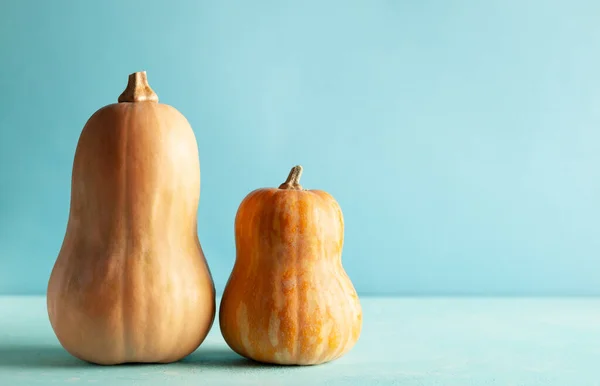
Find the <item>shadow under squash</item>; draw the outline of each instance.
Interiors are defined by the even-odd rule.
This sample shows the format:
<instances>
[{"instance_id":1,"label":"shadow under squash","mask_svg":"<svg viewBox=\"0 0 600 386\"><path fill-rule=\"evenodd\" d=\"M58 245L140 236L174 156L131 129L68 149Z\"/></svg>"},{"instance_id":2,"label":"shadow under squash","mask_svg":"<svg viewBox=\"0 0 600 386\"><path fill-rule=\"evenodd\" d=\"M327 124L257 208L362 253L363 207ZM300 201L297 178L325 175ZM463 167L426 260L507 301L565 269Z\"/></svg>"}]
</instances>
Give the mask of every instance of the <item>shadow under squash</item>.
<instances>
[{"instance_id":1,"label":"shadow under squash","mask_svg":"<svg viewBox=\"0 0 600 386\"><path fill-rule=\"evenodd\" d=\"M246 368L266 369L267 368L278 368L283 366L272 364L261 363L243 357L226 347L201 347L198 350L188 356L179 362L180 365L188 365L208 368L215 367Z\"/></svg>"},{"instance_id":2,"label":"shadow under squash","mask_svg":"<svg viewBox=\"0 0 600 386\"><path fill-rule=\"evenodd\" d=\"M42 368L46 367L61 368L88 367L90 364L73 357L60 346L0 346L0 367Z\"/></svg>"},{"instance_id":3,"label":"shadow under squash","mask_svg":"<svg viewBox=\"0 0 600 386\"><path fill-rule=\"evenodd\" d=\"M23 368L82 368L105 367L86 362L72 356L60 346L16 346L0 346L0 367ZM169 365L204 368L218 368L222 367L235 368L266 368L281 367L277 365L259 363L245 358L225 347L202 347L193 353L179 361L171 364L130 363L114 365L118 367L141 366L160 366Z\"/></svg>"}]
</instances>

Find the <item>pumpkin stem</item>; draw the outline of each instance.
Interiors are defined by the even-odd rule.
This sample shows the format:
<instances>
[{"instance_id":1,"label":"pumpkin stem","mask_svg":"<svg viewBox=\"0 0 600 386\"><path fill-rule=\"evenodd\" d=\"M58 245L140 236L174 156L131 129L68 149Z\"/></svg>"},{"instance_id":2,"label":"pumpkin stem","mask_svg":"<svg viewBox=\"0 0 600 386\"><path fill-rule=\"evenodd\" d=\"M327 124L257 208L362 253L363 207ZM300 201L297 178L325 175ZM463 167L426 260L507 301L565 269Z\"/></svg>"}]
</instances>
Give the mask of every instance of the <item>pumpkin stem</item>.
<instances>
[{"instance_id":1,"label":"pumpkin stem","mask_svg":"<svg viewBox=\"0 0 600 386\"><path fill-rule=\"evenodd\" d=\"M302 190L303 189L299 182L303 169L301 165L295 165L291 170L285 182L279 186L279 189Z\"/></svg>"},{"instance_id":2,"label":"pumpkin stem","mask_svg":"<svg viewBox=\"0 0 600 386\"><path fill-rule=\"evenodd\" d=\"M147 101L158 102L158 96L152 89L149 84L147 78L146 71L140 71L129 75L127 87L119 97L118 100L119 103L128 102L138 102Z\"/></svg>"}]
</instances>

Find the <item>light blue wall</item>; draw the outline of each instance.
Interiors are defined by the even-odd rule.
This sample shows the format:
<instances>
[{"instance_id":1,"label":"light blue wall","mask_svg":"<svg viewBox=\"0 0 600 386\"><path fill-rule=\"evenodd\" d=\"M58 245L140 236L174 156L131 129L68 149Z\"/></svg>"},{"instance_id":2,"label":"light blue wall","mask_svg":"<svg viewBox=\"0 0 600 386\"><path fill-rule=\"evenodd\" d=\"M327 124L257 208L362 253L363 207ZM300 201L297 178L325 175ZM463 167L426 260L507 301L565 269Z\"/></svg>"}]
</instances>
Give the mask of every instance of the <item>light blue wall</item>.
<instances>
[{"instance_id":1,"label":"light blue wall","mask_svg":"<svg viewBox=\"0 0 600 386\"><path fill-rule=\"evenodd\" d=\"M361 294L578 294L600 294L600 2L592 1L239 1L3 0L0 11L0 293L43 293L64 234L68 212L71 166L77 139L86 120L97 108L116 101L131 71L145 70L161 101L175 106L190 120L199 142L202 171L199 233L219 291L223 288L234 260L233 219L239 203L251 189L280 184L293 164L304 165L303 186L330 191L340 202L346 218L345 267Z\"/></svg>"}]
</instances>

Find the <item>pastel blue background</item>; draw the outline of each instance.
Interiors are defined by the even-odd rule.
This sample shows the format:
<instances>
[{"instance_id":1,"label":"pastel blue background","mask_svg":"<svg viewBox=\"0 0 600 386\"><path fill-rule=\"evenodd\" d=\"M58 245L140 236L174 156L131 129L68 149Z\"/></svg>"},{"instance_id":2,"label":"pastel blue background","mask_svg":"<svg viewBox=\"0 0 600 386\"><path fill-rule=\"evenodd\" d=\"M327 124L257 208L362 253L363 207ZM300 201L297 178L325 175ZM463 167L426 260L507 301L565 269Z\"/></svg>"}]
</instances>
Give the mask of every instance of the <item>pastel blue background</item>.
<instances>
[{"instance_id":1,"label":"pastel blue background","mask_svg":"<svg viewBox=\"0 0 600 386\"><path fill-rule=\"evenodd\" d=\"M304 165L303 186L329 191L341 204L346 219L345 266L360 294L600 294L600 22L600 1L348 1L76 1L2 0L0 12L0 293L43 293L64 234L68 214L71 168L75 147L83 125L95 110L118 99L130 72L145 70L161 101L177 107L193 125L199 144L202 172L199 232L219 292L223 289L234 260L233 221L239 203L251 189L281 184L293 164Z\"/></svg>"}]
</instances>

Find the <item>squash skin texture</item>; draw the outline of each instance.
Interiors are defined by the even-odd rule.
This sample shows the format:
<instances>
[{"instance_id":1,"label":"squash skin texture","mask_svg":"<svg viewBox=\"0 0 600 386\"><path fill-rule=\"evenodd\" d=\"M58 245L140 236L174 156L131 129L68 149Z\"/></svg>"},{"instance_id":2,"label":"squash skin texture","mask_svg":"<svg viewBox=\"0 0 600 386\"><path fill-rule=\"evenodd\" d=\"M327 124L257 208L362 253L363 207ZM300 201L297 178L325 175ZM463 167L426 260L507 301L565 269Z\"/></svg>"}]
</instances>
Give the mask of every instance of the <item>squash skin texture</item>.
<instances>
[{"instance_id":1,"label":"squash skin texture","mask_svg":"<svg viewBox=\"0 0 600 386\"><path fill-rule=\"evenodd\" d=\"M70 212L65 237L48 283L47 305L50 322L61 345L72 355L85 361L105 365L137 362L150 363L165 363L177 361L191 353L203 342L214 321L215 313L215 291L213 281L197 235L197 213L200 191L200 169L195 136L186 119L173 107L152 101L111 104L100 109L86 123L79 140L73 166Z\"/></svg>"},{"instance_id":2,"label":"squash skin texture","mask_svg":"<svg viewBox=\"0 0 600 386\"><path fill-rule=\"evenodd\" d=\"M357 294L341 263L344 225L342 211L333 197L324 191L276 189L267 188L253 191L241 202L235 221L236 261L222 298L220 309L220 328L227 344L238 354L259 362L287 365L315 365L336 359L347 353L357 343L362 327L362 311Z\"/></svg>"}]
</instances>

